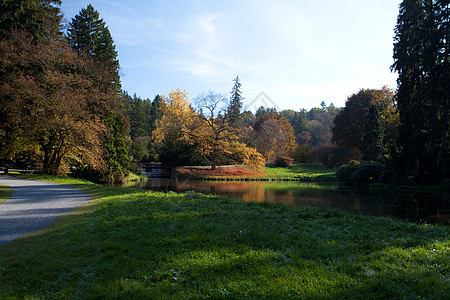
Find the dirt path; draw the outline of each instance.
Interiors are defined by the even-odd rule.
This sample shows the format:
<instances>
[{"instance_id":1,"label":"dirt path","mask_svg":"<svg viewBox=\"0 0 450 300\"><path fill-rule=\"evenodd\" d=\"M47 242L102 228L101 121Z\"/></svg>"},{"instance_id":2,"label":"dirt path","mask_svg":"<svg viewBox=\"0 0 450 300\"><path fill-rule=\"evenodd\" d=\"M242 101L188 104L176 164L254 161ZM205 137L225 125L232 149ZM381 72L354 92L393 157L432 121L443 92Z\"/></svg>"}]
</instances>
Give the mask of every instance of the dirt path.
<instances>
[{"instance_id":1,"label":"dirt path","mask_svg":"<svg viewBox=\"0 0 450 300\"><path fill-rule=\"evenodd\" d=\"M14 191L12 198L0 205L0 246L16 238L25 236L29 234L48 227L57 217L66 213L72 209L84 204L88 203L91 199L89 195L69 186L63 185L59 185L45 182L21 179L9 176L0 175L0 184L9 185Z\"/></svg>"}]
</instances>

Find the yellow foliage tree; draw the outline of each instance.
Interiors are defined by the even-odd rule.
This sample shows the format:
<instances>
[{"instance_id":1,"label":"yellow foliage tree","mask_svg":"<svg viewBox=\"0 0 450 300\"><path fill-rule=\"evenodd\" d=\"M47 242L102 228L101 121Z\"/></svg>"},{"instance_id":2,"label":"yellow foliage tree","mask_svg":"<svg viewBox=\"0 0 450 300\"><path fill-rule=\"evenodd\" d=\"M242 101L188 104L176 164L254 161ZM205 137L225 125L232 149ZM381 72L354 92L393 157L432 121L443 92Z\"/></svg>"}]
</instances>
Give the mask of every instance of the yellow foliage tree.
<instances>
[{"instance_id":1,"label":"yellow foliage tree","mask_svg":"<svg viewBox=\"0 0 450 300\"><path fill-rule=\"evenodd\" d=\"M192 128L196 118L196 114L192 108L189 100L188 99L188 93L179 89L172 91L167 99L165 96L161 96L162 100L161 110L163 115L161 119L156 121L156 128L153 132L153 135L155 142L161 142L168 139L183 140L189 140L189 134Z\"/></svg>"}]
</instances>

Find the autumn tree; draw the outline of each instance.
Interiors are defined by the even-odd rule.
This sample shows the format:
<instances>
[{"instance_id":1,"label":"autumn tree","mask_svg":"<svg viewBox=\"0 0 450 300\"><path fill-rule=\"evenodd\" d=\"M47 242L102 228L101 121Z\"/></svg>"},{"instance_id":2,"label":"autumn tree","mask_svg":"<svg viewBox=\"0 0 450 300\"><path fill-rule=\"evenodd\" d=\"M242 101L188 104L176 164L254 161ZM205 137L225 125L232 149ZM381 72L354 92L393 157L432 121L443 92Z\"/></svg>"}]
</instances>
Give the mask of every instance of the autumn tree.
<instances>
[{"instance_id":1,"label":"autumn tree","mask_svg":"<svg viewBox=\"0 0 450 300\"><path fill-rule=\"evenodd\" d=\"M272 113L270 114L263 114L258 117L253 127L254 133L253 138L257 151L263 155L267 162L272 162L279 156L288 154L295 148L296 144L293 128L282 114L276 113Z\"/></svg>"},{"instance_id":2,"label":"autumn tree","mask_svg":"<svg viewBox=\"0 0 450 300\"><path fill-rule=\"evenodd\" d=\"M69 158L89 163L97 169L102 170L105 164L101 143L101 137L106 131L105 126L100 122L98 116L90 112L87 98L93 95L92 81L84 75L89 62L82 59L66 45L65 41L59 36L55 36L45 43L36 43L26 32L13 30L7 39L0 40L0 100L1 111L0 118L0 157L13 160L18 158L23 159L31 156L36 157L36 161L46 174L60 174L67 171L67 159Z\"/></svg>"},{"instance_id":3,"label":"autumn tree","mask_svg":"<svg viewBox=\"0 0 450 300\"><path fill-rule=\"evenodd\" d=\"M386 129L391 128L395 132L396 124L394 101L394 93L389 89L385 87L379 90L371 89L362 89L357 93L350 96L347 100L344 109L338 114L334 120L334 125L331 141L345 147L353 152L353 155L360 152L362 148L362 139L364 131L364 119L372 103L376 103L379 108L383 126ZM395 133L388 133L395 139Z\"/></svg>"},{"instance_id":4,"label":"autumn tree","mask_svg":"<svg viewBox=\"0 0 450 300\"><path fill-rule=\"evenodd\" d=\"M198 117L193 109L190 101L189 101L187 92L178 89L171 92L168 98L162 96L161 110L162 114L162 118L155 123L156 127L152 134L155 142L159 144L160 161L169 165L187 165L203 163L198 149L198 145L193 136L193 129L198 121Z\"/></svg>"},{"instance_id":5,"label":"autumn tree","mask_svg":"<svg viewBox=\"0 0 450 300\"><path fill-rule=\"evenodd\" d=\"M413 178L418 181L431 182L438 182L448 177L449 171L450 149L448 141L450 133L449 127L450 55L449 43L450 27L450 1L431 1L405 0L401 3L395 31L394 54L394 63L392 67L398 74L398 107L400 118L399 155L397 161L397 170L402 178Z\"/></svg>"}]
</instances>

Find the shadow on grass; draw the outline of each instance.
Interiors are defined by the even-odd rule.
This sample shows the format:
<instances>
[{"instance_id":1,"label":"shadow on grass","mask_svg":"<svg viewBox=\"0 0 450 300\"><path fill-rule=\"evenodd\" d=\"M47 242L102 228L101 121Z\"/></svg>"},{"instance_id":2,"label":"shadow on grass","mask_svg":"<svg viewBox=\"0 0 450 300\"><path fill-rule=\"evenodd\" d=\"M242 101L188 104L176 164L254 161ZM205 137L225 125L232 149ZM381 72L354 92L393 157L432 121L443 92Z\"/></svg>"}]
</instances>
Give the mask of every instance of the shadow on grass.
<instances>
[{"instance_id":1,"label":"shadow on grass","mask_svg":"<svg viewBox=\"0 0 450 300\"><path fill-rule=\"evenodd\" d=\"M104 188L89 184L77 184L81 189L94 195L95 201L55 223L53 227L35 235L3 246L0 258L0 297L58 298L62 297L105 298L119 297L140 298L177 298L181 299L206 297L219 298L322 298L326 299L347 298L424 298L443 299L450 291L448 281L450 230L448 226L430 226L402 223L382 218L372 218L331 210L321 210L270 204L244 203L233 199L188 193L184 194L146 192L115 188Z\"/></svg>"}]
</instances>

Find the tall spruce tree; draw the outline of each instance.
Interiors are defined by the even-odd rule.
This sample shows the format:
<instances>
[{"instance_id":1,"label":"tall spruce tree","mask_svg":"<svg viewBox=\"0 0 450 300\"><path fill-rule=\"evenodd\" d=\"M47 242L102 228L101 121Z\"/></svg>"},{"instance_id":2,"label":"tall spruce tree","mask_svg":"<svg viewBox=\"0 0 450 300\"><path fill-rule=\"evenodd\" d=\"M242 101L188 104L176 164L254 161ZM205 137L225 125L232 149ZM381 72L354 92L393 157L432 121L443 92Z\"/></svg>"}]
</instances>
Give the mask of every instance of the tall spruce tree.
<instances>
[{"instance_id":1,"label":"tall spruce tree","mask_svg":"<svg viewBox=\"0 0 450 300\"><path fill-rule=\"evenodd\" d=\"M405 0L401 3L395 31L394 54L394 62L392 69L398 72L398 105L400 120L399 154L397 160L397 169L403 178L413 178L418 181L435 182L443 180L448 174L450 152L448 144L449 132L449 120L448 116L450 81L449 22L450 4L448 0Z\"/></svg>"},{"instance_id":2,"label":"tall spruce tree","mask_svg":"<svg viewBox=\"0 0 450 300\"><path fill-rule=\"evenodd\" d=\"M363 160L380 162L384 162L384 146L383 142L384 138L384 132L383 127L381 121L378 105L373 102L370 106L366 116L365 117L362 142L362 156Z\"/></svg>"},{"instance_id":3,"label":"tall spruce tree","mask_svg":"<svg viewBox=\"0 0 450 300\"><path fill-rule=\"evenodd\" d=\"M72 47L77 50L80 55L84 56L91 57L101 75L93 74L94 79L97 83L98 88L104 93L104 99L98 99L96 104L92 105L95 110L99 103L103 108L100 112L103 122L109 127L109 132L105 137L105 144L106 159L109 165L108 180L116 180L124 175L128 172L129 160L127 149L128 129L129 123L124 114L124 108L123 97L120 97L121 92L118 56L114 43L108 28L103 20L90 3L86 8L81 10L80 13L73 18L68 31L68 38Z\"/></svg>"},{"instance_id":4,"label":"tall spruce tree","mask_svg":"<svg viewBox=\"0 0 450 300\"><path fill-rule=\"evenodd\" d=\"M99 64L106 72L107 77L102 79L103 84L109 85L113 84L119 93L121 89L120 83L119 68L118 54L109 30L106 24L91 4L89 4L86 8L81 10L78 15L73 18L68 30L68 36L71 46L81 54L88 54L92 56L96 64Z\"/></svg>"},{"instance_id":5,"label":"tall spruce tree","mask_svg":"<svg viewBox=\"0 0 450 300\"><path fill-rule=\"evenodd\" d=\"M229 123L234 127L237 127L238 125L239 118L240 114L240 110L242 107L244 98L242 97L241 84L238 75L233 81L235 82L231 92L230 102L227 110L228 118Z\"/></svg>"}]
</instances>

